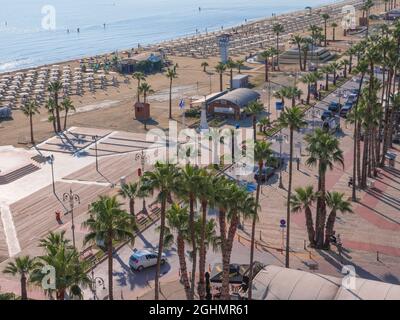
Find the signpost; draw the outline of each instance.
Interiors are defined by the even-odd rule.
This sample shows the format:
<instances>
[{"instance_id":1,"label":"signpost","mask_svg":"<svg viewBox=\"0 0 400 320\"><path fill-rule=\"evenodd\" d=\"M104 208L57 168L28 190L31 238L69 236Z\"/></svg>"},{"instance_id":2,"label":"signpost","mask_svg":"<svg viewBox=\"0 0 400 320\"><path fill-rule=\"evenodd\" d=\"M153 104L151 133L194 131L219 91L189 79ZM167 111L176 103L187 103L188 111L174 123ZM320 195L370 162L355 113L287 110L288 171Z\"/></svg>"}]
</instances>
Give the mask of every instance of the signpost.
<instances>
[{"instance_id":1,"label":"signpost","mask_svg":"<svg viewBox=\"0 0 400 320\"><path fill-rule=\"evenodd\" d=\"M287 220L284 219L280 220L280 225L282 236L282 255L284 251L284 245L285 233L286 225L286 221Z\"/></svg>"}]
</instances>

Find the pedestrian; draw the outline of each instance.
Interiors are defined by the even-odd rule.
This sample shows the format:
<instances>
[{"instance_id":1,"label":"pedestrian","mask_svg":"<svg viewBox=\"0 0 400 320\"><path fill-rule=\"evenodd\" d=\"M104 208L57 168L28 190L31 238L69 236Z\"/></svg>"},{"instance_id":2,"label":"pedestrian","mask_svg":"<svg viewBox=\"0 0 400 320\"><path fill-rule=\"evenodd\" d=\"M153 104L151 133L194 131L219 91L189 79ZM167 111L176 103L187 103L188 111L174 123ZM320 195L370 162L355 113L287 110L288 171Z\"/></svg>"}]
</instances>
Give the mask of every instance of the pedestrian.
<instances>
[{"instance_id":1,"label":"pedestrian","mask_svg":"<svg viewBox=\"0 0 400 320\"><path fill-rule=\"evenodd\" d=\"M56 220L59 224L61 220L61 214L59 210L58 210L55 212Z\"/></svg>"},{"instance_id":2,"label":"pedestrian","mask_svg":"<svg viewBox=\"0 0 400 320\"><path fill-rule=\"evenodd\" d=\"M297 171L301 170L300 169L300 159L299 156L296 160L297 166Z\"/></svg>"}]
</instances>

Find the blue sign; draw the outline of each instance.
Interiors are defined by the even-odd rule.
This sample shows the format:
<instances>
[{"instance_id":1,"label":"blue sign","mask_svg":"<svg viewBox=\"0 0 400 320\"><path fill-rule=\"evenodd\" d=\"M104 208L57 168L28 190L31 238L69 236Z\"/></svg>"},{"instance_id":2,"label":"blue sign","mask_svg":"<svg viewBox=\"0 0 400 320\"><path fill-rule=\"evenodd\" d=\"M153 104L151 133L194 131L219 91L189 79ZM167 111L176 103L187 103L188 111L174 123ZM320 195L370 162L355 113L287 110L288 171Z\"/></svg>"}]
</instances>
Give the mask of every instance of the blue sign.
<instances>
[{"instance_id":1,"label":"blue sign","mask_svg":"<svg viewBox=\"0 0 400 320\"><path fill-rule=\"evenodd\" d=\"M180 109L184 109L185 105L185 103L183 99L182 98L179 104Z\"/></svg>"},{"instance_id":2,"label":"blue sign","mask_svg":"<svg viewBox=\"0 0 400 320\"><path fill-rule=\"evenodd\" d=\"M277 101L276 104L276 110L279 111L283 110L284 109L284 105L281 101Z\"/></svg>"},{"instance_id":3,"label":"blue sign","mask_svg":"<svg viewBox=\"0 0 400 320\"><path fill-rule=\"evenodd\" d=\"M286 228L286 220L282 219L281 221L280 219L280 227L282 228Z\"/></svg>"}]
</instances>

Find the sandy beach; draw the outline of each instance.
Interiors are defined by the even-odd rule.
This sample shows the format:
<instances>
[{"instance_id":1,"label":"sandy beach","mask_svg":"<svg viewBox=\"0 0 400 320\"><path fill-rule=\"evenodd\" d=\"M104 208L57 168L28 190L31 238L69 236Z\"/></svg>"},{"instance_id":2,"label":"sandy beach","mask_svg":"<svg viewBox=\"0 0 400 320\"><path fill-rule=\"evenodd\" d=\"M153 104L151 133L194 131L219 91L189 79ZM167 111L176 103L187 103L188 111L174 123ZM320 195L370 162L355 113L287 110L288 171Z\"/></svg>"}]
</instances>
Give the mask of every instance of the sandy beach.
<instances>
[{"instance_id":1,"label":"sandy beach","mask_svg":"<svg viewBox=\"0 0 400 320\"><path fill-rule=\"evenodd\" d=\"M71 98L76 109L68 118L67 126L81 126L99 128L108 128L134 132L145 132L143 124L134 119L133 109L136 93L136 81L129 76L114 73L105 75L110 83L102 89L97 89L93 92L84 87L80 95L72 94ZM214 50L210 55L192 55L191 49L187 52L176 45L176 50L181 52L167 52L167 58L173 63L178 65L178 78L173 81L173 116L178 122L182 121L182 112L178 106L180 100L185 99L187 108L190 103L190 99L195 99L211 92L219 91L219 76L214 70L214 66L219 62L218 51ZM156 92L149 97L152 120L148 125L148 129L155 127L164 128L168 127L168 115L169 81L163 73L155 73L147 76L146 80ZM6 145L23 146L29 143L29 122L26 116L16 107L13 111L13 118L0 122L0 145ZM243 31L235 30L237 37L249 36L249 42L243 44L243 51L231 47L231 55L234 60L242 59L273 45L275 37L270 39L270 44L257 48L259 40L248 35L255 33L260 33L263 27L271 23L271 18L251 23ZM53 135L52 125L47 121L48 115L43 103L39 114L34 116L33 123L36 141L40 142ZM260 64L246 63L241 72L250 75L250 80L256 89L262 89L264 66ZM202 34L186 40L177 40L167 43L162 43L142 50L155 50L177 42L189 41L187 48L196 47L207 35ZM281 42L285 48L289 48L290 35L297 33L306 34L308 25L304 24L303 29L298 29L294 23L291 28L287 28L281 36ZM336 41L330 43L329 49L340 53L346 50L348 44L341 41L343 31L340 25L336 30ZM307 14L305 10L276 17L280 21L295 21ZM285 65L281 67L281 73L272 74L278 82L285 77L284 72L290 72L295 70L297 66ZM57 63L57 68L62 69L67 67L71 70L79 69L79 60ZM320 16L325 8L333 9L329 6L314 9L312 19L322 26ZM362 2L353 0L334 4L336 14L344 4L350 3L358 5ZM24 70L1 75L0 78L5 75L12 77L19 73L26 73L30 70ZM205 60L209 65L207 72L203 72L201 64ZM224 77L224 87L229 84L229 71ZM189 125L198 120L186 118L185 124ZM376 5L375 12L382 12L384 7ZM128 50L119 52L121 57L128 56ZM119 83L115 86L110 84L113 77ZM332 37L330 28L328 28L328 40ZM351 37L347 36L346 42L351 41ZM340 19L341 15L336 15L335 20ZM223 32L234 32L234 28ZM44 68L39 67L31 70L39 70ZM55 65L45 67L50 69ZM237 46L241 47L240 40ZM234 75L238 74L235 69Z\"/></svg>"}]
</instances>

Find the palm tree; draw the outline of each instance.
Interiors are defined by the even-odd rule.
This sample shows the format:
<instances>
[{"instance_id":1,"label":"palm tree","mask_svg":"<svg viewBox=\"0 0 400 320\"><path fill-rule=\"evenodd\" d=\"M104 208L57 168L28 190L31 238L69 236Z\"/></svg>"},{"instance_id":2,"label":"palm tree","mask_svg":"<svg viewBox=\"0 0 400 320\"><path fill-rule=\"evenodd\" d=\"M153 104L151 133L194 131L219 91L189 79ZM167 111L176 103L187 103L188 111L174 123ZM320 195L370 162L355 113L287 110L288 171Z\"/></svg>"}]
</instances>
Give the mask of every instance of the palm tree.
<instances>
[{"instance_id":1,"label":"palm tree","mask_svg":"<svg viewBox=\"0 0 400 320\"><path fill-rule=\"evenodd\" d=\"M351 213L352 211L350 202L344 200L345 195L343 193L335 192L328 192L326 197L327 205L331 210L327 220L326 226L325 239L325 248L329 249L330 245L330 240L334 233L334 226L336 219L337 212L346 213Z\"/></svg>"},{"instance_id":2,"label":"palm tree","mask_svg":"<svg viewBox=\"0 0 400 320\"><path fill-rule=\"evenodd\" d=\"M187 206L183 207L175 203L171 207L166 213L166 220L168 227L172 230L176 232L176 238L177 252L179 260L181 280L183 284L185 291L186 297L189 301L191 298L190 285L189 280L186 261L185 250L185 242L188 238L188 231L189 219L188 210Z\"/></svg>"},{"instance_id":3,"label":"palm tree","mask_svg":"<svg viewBox=\"0 0 400 320\"><path fill-rule=\"evenodd\" d=\"M144 73L142 72L134 72L132 76L133 79L137 80L137 102L140 102L140 87L141 81L145 81L146 77Z\"/></svg>"},{"instance_id":4,"label":"palm tree","mask_svg":"<svg viewBox=\"0 0 400 320\"><path fill-rule=\"evenodd\" d=\"M194 299L195 289L195 282L197 258L197 247L195 230L194 226L195 216L195 211L194 207L197 196L199 184L201 177L200 175L201 173L200 169L189 164L188 163L180 173L180 177L178 181L179 196L189 204L189 226L190 240L192 247L192 262L191 295L191 299Z\"/></svg>"},{"instance_id":5,"label":"palm tree","mask_svg":"<svg viewBox=\"0 0 400 320\"><path fill-rule=\"evenodd\" d=\"M201 221L200 235L199 250L199 279L198 292L200 300L204 300L206 295L205 280L206 256L206 252L207 224L207 211L209 206L214 204L214 196L213 194L214 190L210 174L204 169L202 169L199 174L199 178L198 191L197 195L200 201L202 214Z\"/></svg>"},{"instance_id":6,"label":"palm tree","mask_svg":"<svg viewBox=\"0 0 400 320\"><path fill-rule=\"evenodd\" d=\"M172 88L173 80L177 78L178 78L177 68L177 64L175 64L172 68L168 68L166 72L166 76L169 80L169 119L172 119Z\"/></svg>"},{"instance_id":7,"label":"palm tree","mask_svg":"<svg viewBox=\"0 0 400 320\"><path fill-rule=\"evenodd\" d=\"M56 127L57 132L61 132L62 131L61 127L60 114L60 110L58 102L59 98L59 93L62 88L62 86L61 82L57 81L53 82L51 82L48 86L48 90L52 95L52 99L54 102L55 117Z\"/></svg>"},{"instance_id":8,"label":"palm tree","mask_svg":"<svg viewBox=\"0 0 400 320\"><path fill-rule=\"evenodd\" d=\"M273 57L274 56L274 52L270 49L263 51L260 55L260 57L264 60L265 68L265 82L268 82L269 80L269 59Z\"/></svg>"},{"instance_id":9,"label":"palm tree","mask_svg":"<svg viewBox=\"0 0 400 320\"><path fill-rule=\"evenodd\" d=\"M48 121L52 123L54 133L57 133L55 117L55 107L54 100L50 98L46 101L45 107L47 110L49 117L48 116Z\"/></svg>"},{"instance_id":10,"label":"palm tree","mask_svg":"<svg viewBox=\"0 0 400 320\"><path fill-rule=\"evenodd\" d=\"M237 70L238 68L238 73L241 74L241 71L244 65L245 61L245 60L240 59L235 62L236 66Z\"/></svg>"},{"instance_id":11,"label":"palm tree","mask_svg":"<svg viewBox=\"0 0 400 320\"><path fill-rule=\"evenodd\" d=\"M343 68L343 74L344 78L347 78L348 72L348 67L350 63L348 59L344 59L339 63L341 64L341 68Z\"/></svg>"},{"instance_id":12,"label":"palm tree","mask_svg":"<svg viewBox=\"0 0 400 320\"><path fill-rule=\"evenodd\" d=\"M201 63L201 67L203 68L203 72L207 72L206 68L210 65L205 61Z\"/></svg>"},{"instance_id":13,"label":"palm tree","mask_svg":"<svg viewBox=\"0 0 400 320\"><path fill-rule=\"evenodd\" d=\"M280 70L279 63L279 51L280 53L279 46L279 35L283 33L285 30L283 25L278 23L277 23L273 25L273 32L275 33L276 37L276 51L278 52L277 57L277 64L278 70Z\"/></svg>"},{"instance_id":14,"label":"palm tree","mask_svg":"<svg viewBox=\"0 0 400 320\"><path fill-rule=\"evenodd\" d=\"M342 69L342 64L337 62L332 62L330 65L330 69L333 74L333 83L334 87L336 85L337 73L339 71Z\"/></svg>"},{"instance_id":15,"label":"palm tree","mask_svg":"<svg viewBox=\"0 0 400 320\"><path fill-rule=\"evenodd\" d=\"M230 90L233 90L233 69L236 68L236 64L230 57L226 63L226 68L230 70Z\"/></svg>"},{"instance_id":16,"label":"palm tree","mask_svg":"<svg viewBox=\"0 0 400 320\"><path fill-rule=\"evenodd\" d=\"M250 269L249 280L248 299L251 300L252 298L252 284L253 274L254 254L255 242L256 224L258 217L258 212L261 187L262 182L261 179L264 163L267 163L270 159L272 154L271 143L264 141L256 141L254 148L254 159L258 166L258 172L257 187L255 203L255 210L252 221L251 243L250 258Z\"/></svg>"},{"instance_id":17,"label":"palm tree","mask_svg":"<svg viewBox=\"0 0 400 320\"><path fill-rule=\"evenodd\" d=\"M292 195L290 200L291 202L291 209L293 213L298 213L296 212L304 211L306 220L306 225L309 242L311 247L315 247L315 232L313 218L312 214L311 207L315 200L317 196L313 189L313 186L307 186L304 188L295 188L295 194Z\"/></svg>"},{"instance_id":18,"label":"palm tree","mask_svg":"<svg viewBox=\"0 0 400 320\"><path fill-rule=\"evenodd\" d=\"M256 129L257 123L257 116L264 111L264 107L263 104L257 101L252 101L254 102L249 103L245 110L246 113L252 116L253 129L253 133L254 141L255 142L257 138L257 127Z\"/></svg>"},{"instance_id":19,"label":"palm tree","mask_svg":"<svg viewBox=\"0 0 400 320\"><path fill-rule=\"evenodd\" d=\"M170 199L171 195L176 189L176 184L179 173L176 167L171 164L163 164L157 161L152 172L145 172L142 178L142 183L143 189L148 191L149 193L158 192L157 200L161 205L160 234L159 241L157 262L155 280L155 300L159 300L159 284L161 261L162 251L163 251L165 227L166 213L167 200Z\"/></svg>"},{"instance_id":20,"label":"palm tree","mask_svg":"<svg viewBox=\"0 0 400 320\"><path fill-rule=\"evenodd\" d=\"M226 65L224 63L220 62L215 66L216 73L217 72L219 74L220 80L220 90L222 93L223 89L223 75L226 69Z\"/></svg>"},{"instance_id":21,"label":"palm tree","mask_svg":"<svg viewBox=\"0 0 400 320\"><path fill-rule=\"evenodd\" d=\"M304 114L301 109L301 108L297 106L293 106L292 108L286 108L281 114L278 120L279 126L283 128L288 128L290 133L289 134L290 138L289 141L290 145L289 162L289 180L288 185L287 208L287 222L286 245L286 268L289 268L289 258L290 230L290 213L291 211L290 206L290 202L292 189L293 167L293 150L294 144L293 139L294 135L294 131L297 131L307 126L307 123L304 119Z\"/></svg>"},{"instance_id":22,"label":"palm tree","mask_svg":"<svg viewBox=\"0 0 400 320\"><path fill-rule=\"evenodd\" d=\"M42 272L43 268L47 266L54 268L55 280L55 288L50 286L44 289L51 298L54 291L55 291L57 300L65 300L65 295L69 292L69 296L73 298L77 297L82 299L82 288L88 287L92 283L87 274L89 267L89 263L80 259L80 254L74 247L69 244L69 240L64 239L64 232L60 234L51 233L47 238L40 240L40 247L44 248L45 254L37 258L37 268L31 273L31 281L38 284L42 284L45 279L46 274Z\"/></svg>"},{"instance_id":23,"label":"palm tree","mask_svg":"<svg viewBox=\"0 0 400 320\"><path fill-rule=\"evenodd\" d=\"M269 118L267 117L263 117L265 118L260 119L257 124L259 127L259 132L264 133L266 133L267 128L271 126L271 122Z\"/></svg>"},{"instance_id":24,"label":"palm tree","mask_svg":"<svg viewBox=\"0 0 400 320\"><path fill-rule=\"evenodd\" d=\"M297 34L296 35L292 35L291 39L291 43L296 45L298 49L299 61L299 66L301 71L303 70L302 59L301 55L302 51L301 47L304 42L304 38L301 35Z\"/></svg>"},{"instance_id":25,"label":"palm tree","mask_svg":"<svg viewBox=\"0 0 400 320\"><path fill-rule=\"evenodd\" d=\"M147 96L150 94L154 93L154 91L148 83L144 82L140 85L139 89L139 93L142 94L143 94L143 102L146 103L147 103Z\"/></svg>"},{"instance_id":26,"label":"palm tree","mask_svg":"<svg viewBox=\"0 0 400 320\"><path fill-rule=\"evenodd\" d=\"M34 139L33 124L33 116L39 113L39 107L36 102L36 101L33 100L28 102L21 108L21 110L25 116L26 116L29 118L30 128L30 136L31 144L34 145L35 143Z\"/></svg>"},{"instance_id":27,"label":"palm tree","mask_svg":"<svg viewBox=\"0 0 400 320\"><path fill-rule=\"evenodd\" d=\"M325 91L328 91L329 89L329 78L330 72L331 74L333 70L332 69L331 64L327 64L329 65L326 65L321 68L321 72L325 74Z\"/></svg>"},{"instance_id":28,"label":"palm tree","mask_svg":"<svg viewBox=\"0 0 400 320\"><path fill-rule=\"evenodd\" d=\"M334 21L331 25L333 34L332 36L332 40L335 41L336 41L336 29L338 26L339 25L335 22Z\"/></svg>"},{"instance_id":29,"label":"palm tree","mask_svg":"<svg viewBox=\"0 0 400 320\"><path fill-rule=\"evenodd\" d=\"M310 105L311 91L311 87L317 80L315 74L316 73L307 73L309 74L305 74L300 80L301 82L306 84L307 86L307 93L306 104Z\"/></svg>"},{"instance_id":30,"label":"palm tree","mask_svg":"<svg viewBox=\"0 0 400 320\"><path fill-rule=\"evenodd\" d=\"M36 259L34 257L33 259L28 256L23 256L15 258L14 262L9 262L3 271L6 274L10 274L14 276L18 275L20 277L21 295L21 300L28 300L27 289L27 283L29 282L29 278L31 274L38 266Z\"/></svg>"},{"instance_id":31,"label":"palm tree","mask_svg":"<svg viewBox=\"0 0 400 320\"><path fill-rule=\"evenodd\" d=\"M302 91L296 87L286 87L284 93L286 98L290 99L292 103L292 108L295 107L296 103L296 98L300 97L302 95Z\"/></svg>"},{"instance_id":32,"label":"palm tree","mask_svg":"<svg viewBox=\"0 0 400 320\"><path fill-rule=\"evenodd\" d=\"M313 41L311 38L307 37L303 39L303 43L301 47L301 50L303 54L303 70L306 70L307 68L307 60L311 60L309 59L308 58L308 54L310 49L310 45L314 44L313 43Z\"/></svg>"},{"instance_id":33,"label":"palm tree","mask_svg":"<svg viewBox=\"0 0 400 320\"><path fill-rule=\"evenodd\" d=\"M339 148L339 140L319 127L313 133L306 136L305 140L308 144L307 149L310 157L305 161L308 166L318 166L318 187L317 206L316 229L316 246L318 249L322 249L324 244L324 230L326 218L326 173L328 169L332 170L335 163L339 163L344 167L343 151Z\"/></svg>"},{"instance_id":34,"label":"palm tree","mask_svg":"<svg viewBox=\"0 0 400 320\"><path fill-rule=\"evenodd\" d=\"M135 227L133 217L121 208L122 204L118 202L117 197L101 196L98 200L90 205L90 217L81 225L88 229L89 233L85 235L84 244L91 243L95 244L99 242L104 243L107 250L108 262L108 272L109 300L113 300L113 241L134 241L134 236L133 231Z\"/></svg>"},{"instance_id":35,"label":"palm tree","mask_svg":"<svg viewBox=\"0 0 400 320\"><path fill-rule=\"evenodd\" d=\"M365 15L367 23L366 37L368 37L369 33L369 21L370 11L374 4L373 0L366 0L363 4L362 8L363 12L363 18Z\"/></svg>"},{"instance_id":36,"label":"palm tree","mask_svg":"<svg viewBox=\"0 0 400 320\"><path fill-rule=\"evenodd\" d=\"M66 130L67 122L67 118L68 114L70 111L74 111L76 110L70 98L69 97L65 97L67 98L64 98L61 104L62 108L65 112L64 121L64 130Z\"/></svg>"},{"instance_id":37,"label":"palm tree","mask_svg":"<svg viewBox=\"0 0 400 320\"><path fill-rule=\"evenodd\" d=\"M139 195L140 191L139 184L137 182L133 182L126 184L122 184L121 189L117 193L125 199L129 199L129 207L130 213L134 218L135 216L135 198Z\"/></svg>"},{"instance_id":38,"label":"palm tree","mask_svg":"<svg viewBox=\"0 0 400 320\"><path fill-rule=\"evenodd\" d=\"M324 21L324 45L326 48L327 44L327 22L330 17L329 14L325 13L321 15L321 16Z\"/></svg>"},{"instance_id":39,"label":"palm tree","mask_svg":"<svg viewBox=\"0 0 400 320\"><path fill-rule=\"evenodd\" d=\"M273 93L273 96L278 99L281 99L281 103L283 104L285 103L285 99L287 95L287 87L283 87Z\"/></svg>"}]
</instances>

